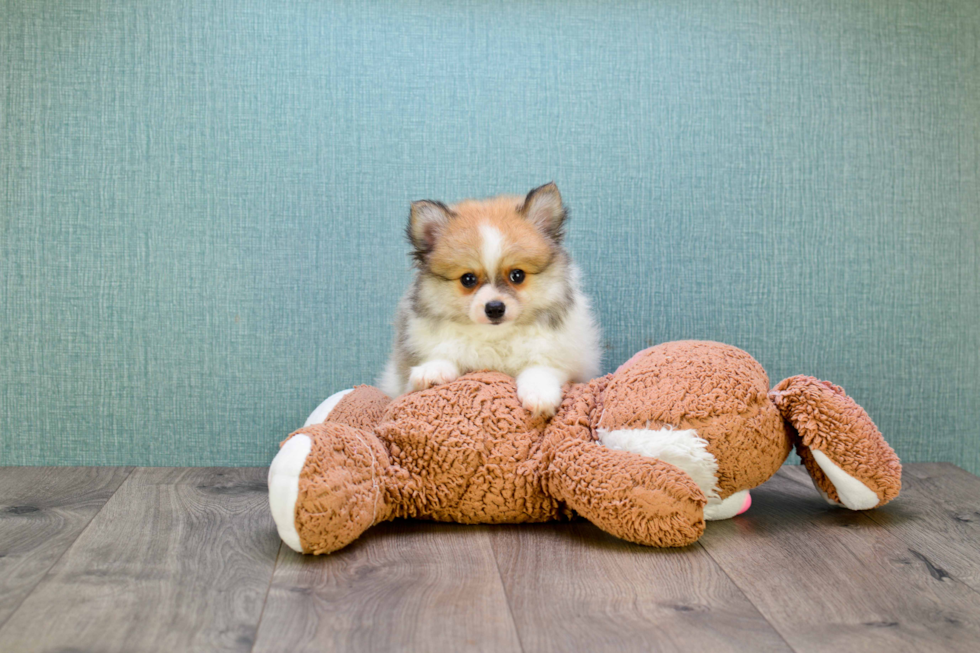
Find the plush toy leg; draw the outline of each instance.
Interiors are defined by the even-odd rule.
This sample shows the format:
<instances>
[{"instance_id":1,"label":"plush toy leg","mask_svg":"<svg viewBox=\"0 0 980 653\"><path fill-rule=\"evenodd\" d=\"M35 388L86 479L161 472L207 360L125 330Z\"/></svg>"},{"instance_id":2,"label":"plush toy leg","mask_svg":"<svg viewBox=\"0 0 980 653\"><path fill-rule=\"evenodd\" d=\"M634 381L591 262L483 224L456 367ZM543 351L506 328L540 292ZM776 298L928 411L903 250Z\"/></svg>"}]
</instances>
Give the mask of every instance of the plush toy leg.
<instances>
[{"instance_id":1,"label":"plush toy leg","mask_svg":"<svg viewBox=\"0 0 980 653\"><path fill-rule=\"evenodd\" d=\"M327 418L330 413L345 396L351 393L355 389L351 388L335 393L322 402L310 415L304 424L306 426L323 423Z\"/></svg>"},{"instance_id":2,"label":"plush toy leg","mask_svg":"<svg viewBox=\"0 0 980 653\"><path fill-rule=\"evenodd\" d=\"M269 478L270 506L281 538L291 549L306 553L328 553L346 546L372 525L389 518L392 512L386 502L385 481L389 462L386 449L373 434L338 423L328 422L307 427L295 433L282 446L270 468Z\"/></svg>"},{"instance_id":3,"label":"plush toy leg","mask_svg":"<svg viewBox=\"0 0 980 653\"><path fill-rule=\"evenodd\" d=\"M300 433L287 440L271 463L268 476L268 481L270 508L280 536L284 543L295 551L302 553L303 549L295 523L295 510L299 492L299 477L312 446L312 440L308 435Z\"/></svg>"},{"instance_id":4,"label":"plush toy leg","mask_svg":"<svg viewBox=\"0 0 980 653\"><path fill-rule=\"evenodd\" d=\"M796 448L816 487L828 501L855 510L864 510L883 505L898 495L901 485L901 466L898 458L864 410L839 387L810 377L796 376L784 380L769 393L783 417L796 433Z\"/></svg>"},{"instance_id":5,"label":"plush toy leg","mask_svg":"<svg viewBox=\"0 0 980 653\"><path fill-rule=\"evenodd\" d=\"M610 449L628 451L669 463L688 474L709 500L704 510L705 521L711 521L728 519L746 511L751 503L748 490L738 492L724 499L719 498L717 483L718 467L716 459L708 450L708 442L699 436L695 429L685 429L662 428L658 429L622 429L607 431L602 429L598 431L599 441Z\"/></svg>"},{"instance_id":6,"label":"plush toy leg","mask_svg":"<svg viewBox=\"0 0 980 653\"><path fill-rule=\"evenodd\" d=\"M608 430L600 429L596 432L600 442L610 449L628 451L667 462L687 473L695 482L711 503L711 499L718 499L717 477L718 467L716 459L708 450L708 443L693 429L684 429L662 428L660 429L626 429Z\"/></svg>"},{"instance_id":7,"label":"plush toy leg","mask_svg":"<svg viewBox=\"0 0 980 653\"><path fill-rule=\"evenodd\" d=\"M371 430L381 419L391 399L379 390L371 386L363 385L354 388L341 391L332 395L321 403L306 420L305 427L329 421L336 422L364 430Z\"/></svg>"},{"instance_id":8,"label":"plush toy leg","mask_svg":"<svg viewBox=\"0 0 980 653\"><path fill-rule=\"evenodd\" d=\"M704 510L704 518L708 521L728 519L746 511L750 503L748 491L737 492L723 500L719 498L717 484L718 465L714 457L708 450L708 443L692 429L683 430L668 428L655 429L621 429L609 431L600 429L598 433L599 441L610 449L628 451L669 463L683 471L694 481L709 500Z\"/></svg>"},{"instance_id":9,"label":"plush toy leg","mask_svg":"<svg viewBox=\"0 0 980 653\"><path fill-rule=\"evenodd\" d=\"M596 442L573 440L562 444L554 454L547 472L547 486L552 496L562 501L575 511L607 532L626 540L647 545L670 547L690 545L699 538L704 528L703 508L706 502L704 494L687 474L669 463L629 452L612 450Z\"/></svg>"}]
</instances>

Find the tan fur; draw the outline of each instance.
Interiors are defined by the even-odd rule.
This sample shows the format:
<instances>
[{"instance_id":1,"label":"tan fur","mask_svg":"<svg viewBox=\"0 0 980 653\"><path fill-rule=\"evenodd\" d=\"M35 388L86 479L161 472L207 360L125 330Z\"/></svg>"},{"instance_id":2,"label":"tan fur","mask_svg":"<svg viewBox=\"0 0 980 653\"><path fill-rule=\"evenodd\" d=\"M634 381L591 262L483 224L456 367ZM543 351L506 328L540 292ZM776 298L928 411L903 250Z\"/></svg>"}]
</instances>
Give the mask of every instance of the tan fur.
<instances>
[{"instance_id":1,"label":"tan fur","mask_svg":"<svg viewBox=\"0 0 980 653\"><path fill-rule=\"evenodd\" d=\"M743 350L711 342L681 341L656 346L643 352L621 368L606 394L607 406L598 427L609 430L628 428L662 428L693 429L709 443L708 450L719 463L718 476L719 498L724 499L736 492L759 485L773 475L792 449L792 443L775 404L768 399L769 380L762 366ZM630 401L641 392L648 399L641 403ZM754 456L739 456L737 449L754 451Z\"/></svg>"},{"instance_id":2,"label":"tan fur","mask_svg":"<svg viewBox=\"0 0 980 653\"><path fill-rule=\"evenodd\" d=\"M553 254L552 245L537 229L521 216L519 209L524 198L513 196L500 196L485 200L466 200L450 207L456 215L442 232L429 259L430 269L435 273L448 279L457 279L467 272L476 273L481 284L494 277L506 280L511 269L521 269L530 275L536 274L547 266ZM500 270L484 270L481 255L482 240L480 232L481 225L486 225L497 229L503 237L504 250ZM461 293L470 291L459 286Z\"/></svg>"},{"instance_id":3,"label":"tan fur","mask_svg":"<svg viewBox=\"0 0 980 653\"><path fill-rule=\"evenodd\" d=\"M534 417L520 405L512 377L492 372L472 373L448 384L404 396L390 403L373 388L363 385L344 397L324 423L299 430L313 440L301 477L294 519L304 552L325 554L345 546L372 524L401 516L467 523L513 523L552 520L579 514L617 537L642 544L671 547L692 544L703 533L706 496L685 472L663 461L601 446L596 435L599 429L642 428L695 429L718 461L721 498L759 485L775 473L796 440L805 463L810 448L819 448L846 472L867 485L885 504L900 488L901 465L866 413L837 387L805 377L792 377L770 392L765 371L747 352L719 343L690 341L664 344L641 352L613 373L586 383L567 386L559 411L550 422ZM807 468L832 499L837 495L810 456Z\"/></svg>"}]
</instances>

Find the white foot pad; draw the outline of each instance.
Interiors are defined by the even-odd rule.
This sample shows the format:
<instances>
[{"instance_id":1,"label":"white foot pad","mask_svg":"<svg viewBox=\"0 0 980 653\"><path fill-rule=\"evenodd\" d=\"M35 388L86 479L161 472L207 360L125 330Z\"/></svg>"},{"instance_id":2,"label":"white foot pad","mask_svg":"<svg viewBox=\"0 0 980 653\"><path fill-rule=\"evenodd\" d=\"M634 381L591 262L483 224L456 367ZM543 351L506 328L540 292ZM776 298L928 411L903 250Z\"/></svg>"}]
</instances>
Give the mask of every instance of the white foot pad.
<instances>
[{"instance_id":1,"label":"white foot pad","mask_svg":"<svg viewBox=\"0 0 980 653\"><path fill-rule=\"evenodd\" d=\"M280 536L283 542L293 550L302 553L302 548L295 524L295 510L299 489L298 485L299 477L312 446L312 440L306 435L300 434L294 436L285 443L271 463L268 478L270 508Z\"/></svg>"},{"instance_id":2,"label":"white foot pad","mask_svg":"<svg viewBox=\"0 0 980 653\"><path fill-rule=\"evenodd\" d=\"M842 504L852 510L865 510L873 508L878 505L879 501L877 494L857 479L846 473L821 451L812 449L812 455L820 468L834 486Z\"/></svg>"}]
</instances>

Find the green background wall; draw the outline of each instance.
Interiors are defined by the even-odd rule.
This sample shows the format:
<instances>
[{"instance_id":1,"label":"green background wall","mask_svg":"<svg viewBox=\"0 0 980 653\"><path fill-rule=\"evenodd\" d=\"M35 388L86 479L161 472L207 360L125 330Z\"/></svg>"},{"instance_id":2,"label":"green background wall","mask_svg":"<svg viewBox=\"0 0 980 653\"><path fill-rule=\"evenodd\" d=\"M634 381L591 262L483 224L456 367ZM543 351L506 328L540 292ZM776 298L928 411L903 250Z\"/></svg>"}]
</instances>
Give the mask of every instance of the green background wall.
<instances>
[{"instance_id":1,"label":"green background wall","mask_svg":"<svg viewBox=\"0 0 980 653\"><path fill-rule=\"evenodd\" d=\"M949 460L980 473L980 5L973 0L934 3L813 0L466 2L71 2L0 2L0 464L264 465L282 440L326 394L377 377L389 347L391 314L410 273L402 233L410 200L521 192L554 178L574 212L569 244L583 267L604 328L607 370L648 344L683 338L716 339L745 348L763 363L774 381L801 372L836 381L864 405L905 460Z\"/></svg>"}]
</instances>

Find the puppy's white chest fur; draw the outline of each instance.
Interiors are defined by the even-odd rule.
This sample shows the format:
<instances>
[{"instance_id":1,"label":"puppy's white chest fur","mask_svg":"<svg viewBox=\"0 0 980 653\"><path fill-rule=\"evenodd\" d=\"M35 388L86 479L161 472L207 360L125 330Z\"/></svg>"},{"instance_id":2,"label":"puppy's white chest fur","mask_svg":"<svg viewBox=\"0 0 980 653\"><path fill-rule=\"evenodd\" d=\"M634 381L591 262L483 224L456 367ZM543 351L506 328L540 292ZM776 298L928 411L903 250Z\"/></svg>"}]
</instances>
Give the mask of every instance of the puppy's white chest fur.
<instances>
[{"instance_id":1,"label":"puppy's white chest fur","mask_svg":"<svg viewBox=\"0 0 980 653\"><path fill-rule=\"evenodd\" d=\"M590 313L587 299L576 291L574 300L563 322L556 328L546 323L487 325L472 325L430 319L413 315L408 317L404 333L406 347L418 353L422 363L411 368L407 382L398 376L395 365L390 364L382 382L384 390L392 396L449 382L468 372L486 369L496 370L515 377L519 396L524 406L537 415L553 415L562 399L561 386L570 381L585 381L598 374L600 356L598 332Z\"/></svg>"},{"instance_id":2,"label":"puppy's white chest fur","mask_svg":"<svg viewBox=\"0 0 980 653\"><path fill-rule=\"evenodd\" d=\"M440 322L414 316L410 318L406 334L410 346L421 354L423 359L445 359L454 363L461 373L486 369L495 370L516 377L527 367L537 365L553 367L563 370L572 381L586 380L598 372L598 354L593 352L596 335L591 319L580 304L572 308L563 325L557 329L538 323L525 324L471 325L452 322Z\"/></svg>"}]
</instances>

